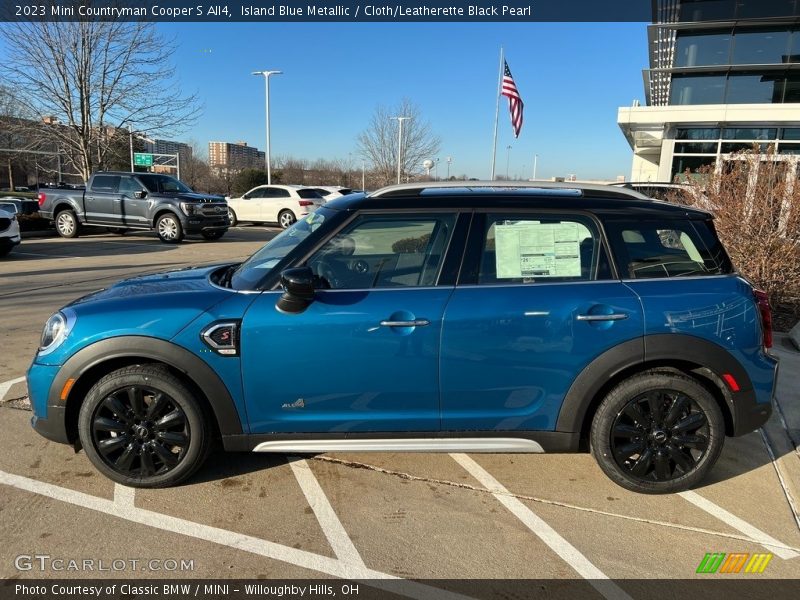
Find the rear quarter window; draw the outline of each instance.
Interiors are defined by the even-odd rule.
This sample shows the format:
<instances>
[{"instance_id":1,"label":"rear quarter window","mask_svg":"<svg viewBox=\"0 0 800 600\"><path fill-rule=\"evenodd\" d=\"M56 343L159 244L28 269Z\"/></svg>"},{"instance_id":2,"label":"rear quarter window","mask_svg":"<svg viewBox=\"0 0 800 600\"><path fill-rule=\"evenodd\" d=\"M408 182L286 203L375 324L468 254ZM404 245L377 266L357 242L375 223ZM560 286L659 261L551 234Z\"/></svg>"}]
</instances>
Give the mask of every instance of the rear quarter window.
<instances>
[{"instance_id":1,"label":"rear quarter window","mask_svg":"<svg viewBox=\"0 0 800 600\"><path fill-rule=\"evenodd\" d=\"M298 194L301 198L306 199L323 198L317 190L308 188L309 189L299 189Z\"/></svg>"},{"instance_id":2,"label":"rear quarter window","mask_svg":"<svg viewBox=\"0 0 800 600\"><path fill-rule=\"evenodd\" d=\"M607 221L605 227L622 277L633 279L718 275L731 273L733 269L721 243L715 233L712 221L679 219L665 220Z\"/></svg>"}]
</instances>

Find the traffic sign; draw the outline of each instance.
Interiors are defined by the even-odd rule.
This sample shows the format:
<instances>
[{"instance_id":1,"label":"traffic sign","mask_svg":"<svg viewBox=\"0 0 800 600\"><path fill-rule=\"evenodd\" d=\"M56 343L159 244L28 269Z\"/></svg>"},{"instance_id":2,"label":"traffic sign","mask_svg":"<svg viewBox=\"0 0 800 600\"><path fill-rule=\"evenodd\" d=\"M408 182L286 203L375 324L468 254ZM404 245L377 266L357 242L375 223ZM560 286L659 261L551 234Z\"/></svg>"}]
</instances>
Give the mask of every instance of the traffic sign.
<instances>
[{"instance_id":1,"label":"traffic sign","mask_svg":"<svg viewBox=\"0 0 800 600\"><path fill-rule=\"evenodd\" d=\"M144 166L149 167L153 165L153 154L147 153L134 153L134 166Z\"/></svg>"}]
</instances>

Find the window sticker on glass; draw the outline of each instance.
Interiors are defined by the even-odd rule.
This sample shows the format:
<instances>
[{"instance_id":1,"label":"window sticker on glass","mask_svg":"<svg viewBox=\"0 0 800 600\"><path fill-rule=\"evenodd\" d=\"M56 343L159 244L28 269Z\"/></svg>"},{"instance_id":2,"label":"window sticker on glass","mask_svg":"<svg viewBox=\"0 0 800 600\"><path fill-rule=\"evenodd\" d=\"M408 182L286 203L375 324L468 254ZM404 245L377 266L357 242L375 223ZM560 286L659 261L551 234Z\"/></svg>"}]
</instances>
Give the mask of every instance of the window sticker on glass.
<instances>
[{"instance_id":1,"label":"window sticker on glass","mask_svg":"<svg viewBox=\"0 0 800 600\"><path fill-rule=\"evenodd\" d=\"M581 277L580 248L581 229L578 223L573 222L553 223L544 223L533 221L526 221L513 223L497 224L495 228L496 269L498 278Z\"/></svg>"}]
</instances>

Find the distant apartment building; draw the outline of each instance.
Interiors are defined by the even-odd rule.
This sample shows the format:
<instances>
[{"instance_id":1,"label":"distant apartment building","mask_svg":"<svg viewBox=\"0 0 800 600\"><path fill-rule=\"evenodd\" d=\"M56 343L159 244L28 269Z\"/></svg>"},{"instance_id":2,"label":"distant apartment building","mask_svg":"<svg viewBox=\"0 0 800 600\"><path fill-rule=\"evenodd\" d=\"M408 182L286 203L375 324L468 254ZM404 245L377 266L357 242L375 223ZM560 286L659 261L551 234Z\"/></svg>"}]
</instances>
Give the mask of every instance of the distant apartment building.
<instances>
[{"instance_id":1,"label":"distant apartment building","mask_svg":"<svg viewBox=\"0 0 800 600\"><path fill-rule=\"evenodd\" d=\"M736 160L735 152L756 146L763 152L775 152L773 159L785 165L787 177L798 177L800 161L800 0L653 0L653 23L647 27L650 68L643 71L646 105L619 108L618 123L633 151L631 181L671 181L682 178L684 173L712 165L722 169L726 161Z\"/></svg>"},{"instance_id":2,"label":"distant apartment building","mask_svg":"<svg viewBox=\"0 0 800 600\"><path fill-rule=\"evenodd\" d=\"M188 160L192 157L193 153L192 147L186 143L175 141L159 139L141 138L144 145L143 151L147 153L170 155L179 155L182 161Z\"/></svg>"},{"instance_id":3,"label":"distant apartment building","mask_svg":"<svg viewBox=\"0 0 800 600\"><path fill-rule=\"evenodd\" d=\"M209 166L217 171L225 169L232 170L239 170L247 168L263 168L265 164L265 152L257 150L257 148L248 146L246 142L238 142L234 143L213 141L209 143Z\"/></svg>"}]
</instances>

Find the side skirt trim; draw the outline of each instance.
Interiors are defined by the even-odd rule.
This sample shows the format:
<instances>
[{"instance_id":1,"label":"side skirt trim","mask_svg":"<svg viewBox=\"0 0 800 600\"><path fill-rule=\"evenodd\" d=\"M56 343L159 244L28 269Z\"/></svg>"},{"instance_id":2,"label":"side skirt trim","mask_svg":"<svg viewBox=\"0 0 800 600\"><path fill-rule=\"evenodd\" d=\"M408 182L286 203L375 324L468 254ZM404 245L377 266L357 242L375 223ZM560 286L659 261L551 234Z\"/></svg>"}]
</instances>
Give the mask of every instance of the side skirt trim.
<instances>
[{"instance_id":1,"label":"side skirt trim","mask_svg":"<svg viewBox=\"0 0 800 600\"><path fill-rule=\"evenodd\" d=\"M543 453L544 449L536 441L519 438L501 438L424 438L402 439L357 439L277 440L262 442L252 450L256 452L303 453L339 452L429 452L509 453Z\"/></svg>"}]
</instances>

